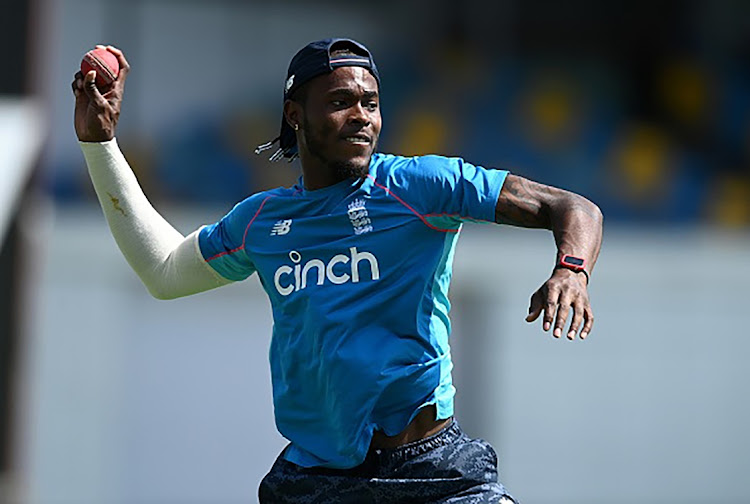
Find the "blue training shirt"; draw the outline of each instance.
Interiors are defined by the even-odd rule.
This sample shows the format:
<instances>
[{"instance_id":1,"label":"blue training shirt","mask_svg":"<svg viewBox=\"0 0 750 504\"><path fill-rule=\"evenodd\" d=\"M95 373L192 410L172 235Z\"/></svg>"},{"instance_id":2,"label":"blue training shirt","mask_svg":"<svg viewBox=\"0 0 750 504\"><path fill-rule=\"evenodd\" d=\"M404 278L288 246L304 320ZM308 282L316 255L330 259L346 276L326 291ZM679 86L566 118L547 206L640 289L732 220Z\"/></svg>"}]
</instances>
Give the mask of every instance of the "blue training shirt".
<instances>
[{"instance_id":1,"label":"blue training shirt","mask_svg":"<svg viewBox=\"0 0 750 504\"><path fill-rule=\"evenodd\" d=\"M303 184L256 193L235 206L222 220L200 230L199 241L203 257L221 276L238 282L257 271L271 302L274 323L270 357L276 424L281 434L291 442L284 458L303 467L353 468L364 460L375 428L393 436L403 430L422 407L435 404L439 420L453 415L452 365L448 338L450 331L448 289L452 271L452 258L463 220L494 221L496 203L507 172L477 167L460 159L437 156L404 157L374 153L365 180L350 179L319 190L305 191Z\"/></svg>"}]
</instances>

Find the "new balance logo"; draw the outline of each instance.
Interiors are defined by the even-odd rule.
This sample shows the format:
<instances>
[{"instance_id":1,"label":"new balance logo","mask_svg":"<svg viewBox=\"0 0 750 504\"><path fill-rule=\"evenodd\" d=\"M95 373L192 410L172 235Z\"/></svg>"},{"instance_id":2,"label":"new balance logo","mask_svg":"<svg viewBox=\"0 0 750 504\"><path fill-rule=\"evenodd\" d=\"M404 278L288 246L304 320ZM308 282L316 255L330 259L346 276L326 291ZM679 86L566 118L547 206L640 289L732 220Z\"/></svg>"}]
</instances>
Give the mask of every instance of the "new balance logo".
<instances>
[{"instance_id":1,"label":"new balance logo","mask_svg":"<svg viewBox=\"0 0 750 504\"><path fill-rule=\"evenodd\" d=\"M372 223L368 216L368 212L365 206L365 200L357 198L348 205L348 215L355 234L359 235L373 230Z\"/></svg>"},{"instance_id":2,"label":"new balance logo","mask_svg":"<svg viewBox=\"0 0 750 504\"><path fill-rule=\"evenodd\" d=\"M288 93L291 88L293 85L295 77L295 76L293 73L287 80L285 84L285 93Z\"/></svg>"},{"instance_id":3,"label":"new balance logo","mask_svg":"<svg viewBox=\"0 0 750 504\"><path fill-rule=\"evenodd\" d=\"M288 219L284 220L280 220L275 223L271 231L270 235L273 236L284 235L289 233L291 228L292 219Z\"/></svg>"}]
</instances>

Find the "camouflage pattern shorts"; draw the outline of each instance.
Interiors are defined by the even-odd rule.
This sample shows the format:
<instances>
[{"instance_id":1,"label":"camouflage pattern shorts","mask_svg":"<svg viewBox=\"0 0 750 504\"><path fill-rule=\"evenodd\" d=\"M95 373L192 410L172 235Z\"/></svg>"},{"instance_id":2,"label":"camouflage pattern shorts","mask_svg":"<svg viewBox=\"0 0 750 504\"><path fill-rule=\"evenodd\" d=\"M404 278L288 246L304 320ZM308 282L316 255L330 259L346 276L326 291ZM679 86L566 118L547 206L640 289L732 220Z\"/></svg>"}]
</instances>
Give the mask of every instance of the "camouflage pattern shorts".
<instances>
[{"instance_id":1,"label":"camouflage pattern shorts","mask_svg":"<svg viewBox=\"0 0 750 504\"><path fill-rule=\"evenodd\" d=\"M259 486L260 504L415 504L419 503L470 504L517 504L498 481L496 453L490 444L483 440L470 438L461 430L457 422L453 422L431 437L393 449L371 450L362 464L351 469L305 468L286 461L281 454Z\"/></svg>"}]
</instances>

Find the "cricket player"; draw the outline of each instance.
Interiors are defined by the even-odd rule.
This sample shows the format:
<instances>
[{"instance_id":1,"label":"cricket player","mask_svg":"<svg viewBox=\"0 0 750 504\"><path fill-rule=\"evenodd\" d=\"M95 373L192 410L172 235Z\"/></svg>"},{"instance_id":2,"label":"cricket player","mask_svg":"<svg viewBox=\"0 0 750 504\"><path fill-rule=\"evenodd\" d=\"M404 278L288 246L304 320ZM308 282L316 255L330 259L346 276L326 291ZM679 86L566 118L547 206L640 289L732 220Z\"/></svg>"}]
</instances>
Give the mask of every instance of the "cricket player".
<instances>
[{"instance_id":1,"label":"cricket player","mask_svg":"<svg viewBox=\"0 0 750 504\"><path fill-rule=\"evenodd\" d=\"M464 221L478 221L552 230L557 247L550 277L532 296L527 321L542 318L542 329L560 337L585 339L592 330L593 318L587 287L601 245L602 215L598 207L583 197L500 171L476 166L464 160L436 155L407 157L376 152L381 127L379 71L368 48L351 39L327 39L309 43L292 58L283 87L283 114L279 136L257 150L273 149L271 160L299 159L302 175L294 186L255 193L239 203L219 221L183 237L149 203L116 143L115 132L129 65L120 49L107 47L119 60L121 73L110 89L97 89L94 72L74 76L75 128L98 197L117 245L150 292L159 299L177 298L240 281L256 272L271 302L274 323L270 356L276 426L289 443L260 484L260 503L516 503L498 480L496 453L487 442L466 436L454 419L448 290L456 241ZM494 400L491 389L482 391L487 401Z\"/></svg>"}]
</instances>

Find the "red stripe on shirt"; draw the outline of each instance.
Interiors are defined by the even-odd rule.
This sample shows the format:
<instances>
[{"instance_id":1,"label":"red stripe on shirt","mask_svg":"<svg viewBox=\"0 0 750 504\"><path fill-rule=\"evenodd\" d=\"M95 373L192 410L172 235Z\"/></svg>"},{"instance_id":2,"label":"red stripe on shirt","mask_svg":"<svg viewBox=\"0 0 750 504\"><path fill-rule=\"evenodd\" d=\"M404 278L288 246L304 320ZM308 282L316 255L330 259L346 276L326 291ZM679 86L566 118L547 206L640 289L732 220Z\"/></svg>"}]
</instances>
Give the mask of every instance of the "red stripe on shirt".
<instances>
[{"instance_id":1,"label":"red stripe on shirt","mask_svg":"<svg viewBox=\"0 0 750 504\"><path fill-rule=\"evenodd\" d=\"M246 238L250 227L259 214L268 199L269 199L273 196L267 196L262 202L252 218L247 225L243 236L243 240L242 245L231 250L221 252L213 256L206 260L206 263L223 256L232 254L245 248L246 242Z\"/></svg>"},{"instance_id":2,"label":"red stripe on shirt","mask_svg":"<svg viewBox=\"0 0 750 504\"><path fill-rule=\"evenodd\" d=\"M457 233L459 229L445 229L437 227L428 222L425 217L418 212L416 210L395 194L388 188L382 185L377 182L373 175L368 174L368 178L370 178L376 186L384 190L386 194L395 198L399 202L413 213L428 227L437 231L444 232L448 232Z\"/></svg>"}]
</instances>

